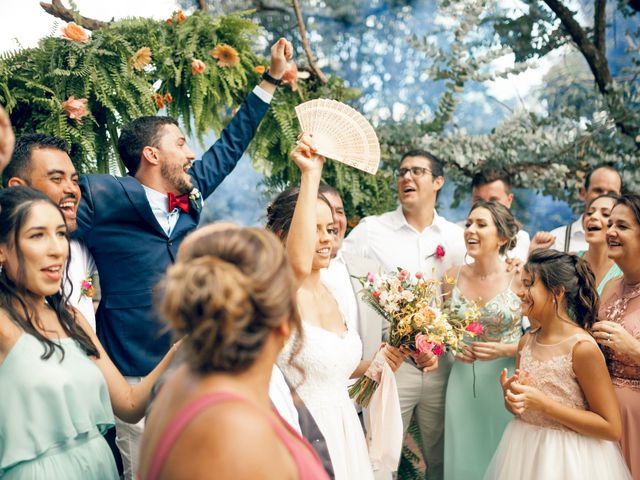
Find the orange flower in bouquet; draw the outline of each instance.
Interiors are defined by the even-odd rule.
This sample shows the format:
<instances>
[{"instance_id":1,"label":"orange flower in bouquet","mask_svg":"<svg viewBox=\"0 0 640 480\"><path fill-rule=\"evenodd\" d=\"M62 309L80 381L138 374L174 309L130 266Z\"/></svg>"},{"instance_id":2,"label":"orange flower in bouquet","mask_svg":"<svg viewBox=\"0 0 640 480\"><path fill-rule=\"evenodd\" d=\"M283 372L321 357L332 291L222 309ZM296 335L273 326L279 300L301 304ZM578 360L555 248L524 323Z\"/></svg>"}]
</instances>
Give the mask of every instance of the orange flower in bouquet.
<instances>
[{"instance_id":1,"label":"orange flower in bouquet","mask_svg":"<svg viewBox=\"0 0 640 480\"><path fill-rule=\"evenodd\" d=\"M69 40L80 42L88 42L88 36L85 30L74 22L70 22L68 25L63 28L62 33L63 37Z\"/></svg>"},{"instance_id":2,"label":"orange flower in bouquet","mask_svg":"<svg viewBox=\"0 0 640 480\"><path fill-rule=\"evenodd\" d=\"M214 58L218 60L217 65L224 68L229 67L234 67L240 64L240 60L239 55L236 49L226 44L219 44L212 50L211 55Z\"/></svg>"},{"instance_id":3,"label":"orange flower in bouquet","mask_svg":"<svg viewBox=\"0 0 640 480\"><path fill-rule=\"evenodd\" d=\"M412 278L407 270L398 269L397 272L375 276L371 272L365 277L359 279L363 285L361 293L365 301L389 322L388 337L388 344L397 348L404 347L415 353L431 352L439 357L447 351L460 351L463 338L482 334L482 327L477 321L480 316L480 310L474 302L460 316L459 309L451 308L450 304L443 301L440 289L442 282L425 278L419 271ZM350 396L363 406L367 406L378 385L377 381L364 374L349 390Z\"/></svg>"}]
</instances>

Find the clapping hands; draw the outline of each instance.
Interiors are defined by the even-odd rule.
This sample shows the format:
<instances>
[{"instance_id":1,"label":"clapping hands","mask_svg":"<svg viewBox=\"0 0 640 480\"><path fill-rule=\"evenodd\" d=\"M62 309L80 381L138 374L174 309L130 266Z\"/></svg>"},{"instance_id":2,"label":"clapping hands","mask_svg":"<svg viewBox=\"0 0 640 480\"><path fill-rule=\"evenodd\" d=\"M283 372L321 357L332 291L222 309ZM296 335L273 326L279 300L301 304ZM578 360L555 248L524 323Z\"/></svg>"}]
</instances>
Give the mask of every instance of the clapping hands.
<instances>
[{"instance_id":1,"label":"clapping hands","mask_svg":"<svg viewBox=\"0 0 640 480\"><path fill-rule=\"evenodd\" d=\"M526 372L522 372L517 368L512 376L507 377L508 373L506 368L501 371L500 380L505 400L505 408L515 415L520 415L528 410L543 410L546 404L547 398L540 390L528 384L528 376Z\"/></svg>"}]
</instances>

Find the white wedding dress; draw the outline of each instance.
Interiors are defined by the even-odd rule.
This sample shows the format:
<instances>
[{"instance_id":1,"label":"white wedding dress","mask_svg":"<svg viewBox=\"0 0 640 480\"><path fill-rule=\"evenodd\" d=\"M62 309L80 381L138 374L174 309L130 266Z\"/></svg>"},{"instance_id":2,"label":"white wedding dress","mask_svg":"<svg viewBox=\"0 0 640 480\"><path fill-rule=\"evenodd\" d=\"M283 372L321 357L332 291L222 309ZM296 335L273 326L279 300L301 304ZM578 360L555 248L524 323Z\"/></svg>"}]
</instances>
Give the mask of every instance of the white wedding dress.
<instances>
[{"instance_id":1,"label":"white wedding dress","mask_svg":"<svg viewBox=\"0 0 640 480\"><path fill-rule=\"evenodd\" d=\"M293 360L294 366L289 361L297 339L292 338L284 348L278 361L278 365L293 386L309 410L326 440L335 475L335 480L369 480L374 478L364 434L353 403L348 394L349 378L361 360L362 350L362 343L354 325L349 325L346 332L340 335L316 326L308 324L303 321L304 341L302 348ZM299 370L294 367L295 363L304 370L304 378Z\"/></svg>"}]
</instances>

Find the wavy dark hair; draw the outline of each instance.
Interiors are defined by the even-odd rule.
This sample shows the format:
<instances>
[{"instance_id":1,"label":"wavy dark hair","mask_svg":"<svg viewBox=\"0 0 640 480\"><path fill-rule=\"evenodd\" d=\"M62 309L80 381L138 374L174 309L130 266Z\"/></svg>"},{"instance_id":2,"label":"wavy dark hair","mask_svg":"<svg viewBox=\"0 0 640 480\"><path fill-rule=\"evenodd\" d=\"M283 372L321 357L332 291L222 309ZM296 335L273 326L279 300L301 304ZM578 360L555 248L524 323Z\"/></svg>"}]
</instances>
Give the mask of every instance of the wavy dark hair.
<instances>
[{"instance_id":1,"label":"wavy dark hair","mask_svg":"<svg viewBox=\"0 0 640 480\"><path fill-rule=\"evenodd\" d=\"M266 229L274 233L283 241L287 238L291 225L300 190L299 187L293 187L285 190L278 194L272 202L267 208L267 216ZM320 191L317 198L325 203L333 214L333 209L330 202Z\"/></svg>"},{"instance_id":2,"label":"wavy dark hair","mask_svg":"<svg viewBox=\"0 0 640 480\"><path fill-rule=\"evenodd\" d=\"M37 338L44 346L43 360L50 358L57 347L61 353L61 362L64 357L64 349L57 343L44 336L36 327L42 325L37 313L35 300L26 287L26 273L24 269L24 257L20 244L20 233L35 206L40 203L52 205L60 214L63 221L65 217L59 207L43 193L29 187L17 186L0 190L0 243L6 248L15 250L19 266L16 278L10 278L5 267L0 274L0 307L19 328ZM99 352L88 335L76 321L76 313L67 302L72 292L72 287L67 295L60 291L54 295L46 297L47 303L54 311L65 333L78 342L82 349L88 354L99 358ZM71 258L69 251L64 273L64 281L71 285L68 273L68 268Z\"/></svg>"},{"instance_id":3,"label":"wavy dark hair","mask_svg":"<svg viewBox=\"0 0 640 480\"><path fill-rule=\"evenodd\" d=\"M574 254L570 254L551 249L537 249L532 252L524 268L527 273L531 275L533 282L538 278L546 290L550 291L556 299L559 292L563 288L565 306L570 318L583 328L589 330L596 320L599 306L599 298L596 287L595 277L588 263L583 259ZM556 302L556 314L559 306L559 302Z\"/></svg>"},{"instance_id":4,"label":"wavy dark hair","mask_svg":"<svg viewBox=\"0 0 640 480\"><path fill-rule=\"evenodd\" d=\"M469 216L475 209L482 208L488 210L496 227L498 236L508 242L500 247L498 252L502 255L511 250L517 245L517 235L521 227L521 225L514 217L509 209L500 203L495 201L491 201L477 200L472 206L469 212Z\"/></svg>"}]
</instances>

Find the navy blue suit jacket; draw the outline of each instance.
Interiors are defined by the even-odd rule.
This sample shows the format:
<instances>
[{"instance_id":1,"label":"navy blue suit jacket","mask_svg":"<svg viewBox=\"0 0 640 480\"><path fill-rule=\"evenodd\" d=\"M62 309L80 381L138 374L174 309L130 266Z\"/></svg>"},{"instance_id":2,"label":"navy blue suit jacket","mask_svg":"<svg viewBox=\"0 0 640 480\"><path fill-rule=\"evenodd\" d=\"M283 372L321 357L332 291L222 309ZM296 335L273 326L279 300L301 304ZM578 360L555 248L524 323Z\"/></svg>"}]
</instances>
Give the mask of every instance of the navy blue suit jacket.
<instances>
[{"instance_id":1,"label":"navy blue suit jacket","mask_svg":"<svg viewBox=\"0 0 640 480\"><path fill-rule=\"evenodd\" d=\"M149 373L169 349L171 338L154 305L153 290L170 264L174 262L178 247L187 234L197 227L203 201L190 202L190 213L181 213L169 238L155 219L142 186L138 180L130 176L124 177L88 174L80 177L82 197L78 212L78 229L74 236L84 239L96 262L99 271L102 296L96 319L98 337L115 364L124 376L143 376ZM194 186L198 188L204 198L211 194L236 165L252 138L269 105L251 93L235 116L223 131L219 140L205 153L200 161L195 161L191 170Z\"/></svg>"}]
</instances>

